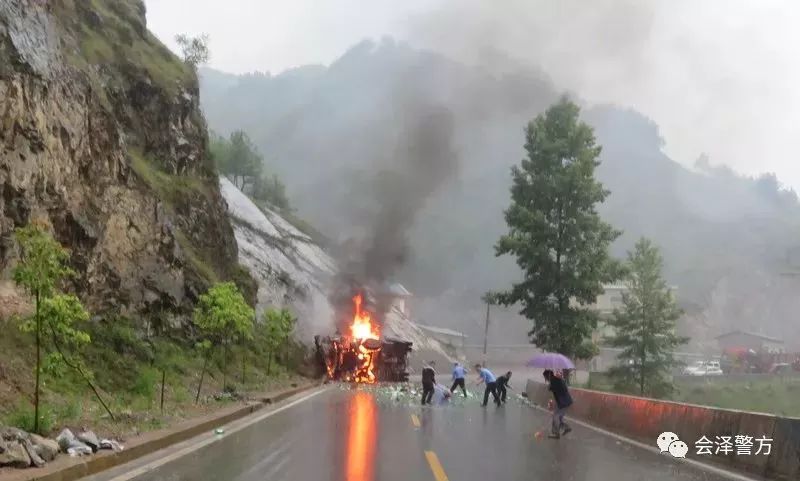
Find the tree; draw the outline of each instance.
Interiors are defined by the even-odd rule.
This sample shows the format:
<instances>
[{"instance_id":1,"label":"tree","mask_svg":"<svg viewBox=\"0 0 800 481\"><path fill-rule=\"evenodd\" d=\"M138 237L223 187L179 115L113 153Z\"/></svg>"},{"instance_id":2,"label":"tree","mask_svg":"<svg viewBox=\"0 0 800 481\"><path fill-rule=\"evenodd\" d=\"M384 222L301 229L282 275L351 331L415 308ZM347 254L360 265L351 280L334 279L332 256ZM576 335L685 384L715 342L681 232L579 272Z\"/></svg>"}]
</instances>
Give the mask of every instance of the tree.
<instances>
[{"instance_id":1,"label":"tree","mask_svg":"<svg viewBox=\"0 0 800 481\"><path fill-rule=\"evenodd\" d=\"M230 134L228 164L230 172L233 176L233 183L243 191L248 182L253 182L260 176L263 165L263 159L247 134L241 130L237 130ZM241 179L241 184L237 181Z\"/></svg>"},{"instance_id":2,"label":"tree","mask_svg":"<svg viewBox=\"0 0 800 481\"><path fill-rule=\"evenodd\" d=\"M597 314L588 308L603 290L603 283L613 281L619 274L619 263L609 257L608 246L621 234L601 219L596 210L596 205L603 202L609 193L593 176L601 149L596 143L592 128L579 120L579 107L563 96L560 101L529 123L525 129L527 158L512 168L511 206L504 212L509 231L496 244L496 255L514 255L523 273L523 280L512 285L511 290L496 293L495 298L503 305L522 304L521 314L534 322L529 334L532 342L543 349L578 358L589 358L596 352L596 348L588 339L597 322Z\"/></svg>"},{"instance_id":3,"label":"tree","mask_svg":"<svg viewBox=\"0 0 800 481\"><path fill-rule=\"evenodd\" d=\"M200 348L204 351L205 359L196 397L197 402L210 355L213 349L221 345L224 349L223 358L223 391L227 386L227 360L228 346L231 340L251 336L254 315L254 311L247 303L241 293L233 282L218 283L209 289L206 294L201 295L194 311L193 319L195 324L205 339L200 344Z\"/></svg>"},{"instance_id":4,"label":"tree","mask_svg":"<svg viewBox=\"0 0 800 481\"><path fill-rule=\"evenodd\" d=\"M246 133L240 130L231 133L228 139L212 133L210 139L210 151L218 171L229 179L241 190L247 194L255 201L266 204L283 212L291 212L291 208L286 191L286 187L277 175L265 172L263 157Z\"/></svg>"},{"instance_id":5,"label":"tree","mask_svg":"<svg viewBox=\"0 0 800 481\"><path fill-rule=\"evenodd\" d=\"M264 312L262 322L260 325L259 334L260 341L266 348L268 361L267 370L267 374L270 374L272 361L276 353L281 346L287 346L289 337L294 328L296 321L296 317L287 309L269 309Z\"/></svg>"},{"instance_id":6,"label":"tree","mask_svg":"<svg viewBox=\"0 0 800 481\"><path fill-rule=\"evenodd\" d=\"M230 134L229 139L219 136L212 136L210 146L211 153L218 170L232 181L239 189L244 190L249 183L254 190L258 183L262 182L263 158L246 133L240 130L236 130Z\"/></svg>"},{"instance_id":7,"label":"tree","mask_svg":"<svg viewBox=\"0 0 800 481\"><path fill-rule=\"evenodd\" d=\"M175 368L175 358L181 353L176 345L170 341L168 334L169 325L170 325L168 316L167 316L163 310L156 312L152 312L148 318L147 341L151 363L155 367L161 372L160 409L162 415L164 410L165 395L167 378L167 371Z\"/></svg>"},{"instance_id":8,"label":"tree","mask_svg":"<svg viewBox=\"0 0 800 481\"><path fill-rule=\"evenodd\" d=\"M209 37L206 33L196 37L190 37L185 34L180 34L175 37L176 42L181 49L185 63L195 69L200 65L206 63L210 57L210 51L208 45Z\"/></svg>"},{"instance_id":9,"label":"tree","mask_svg":"<svg viewBox=\"0 0 800 481\"><path fill-rule=\"evenodd\" d=\"M81 354L84 347L91 343L91 338L89 334L77 328L74 324L88 322L90 316L78 298L73 295L58 294L50 298L45 298L42 304L41 316L44 326L49 333L54 351L50 352L44 364L44 369L48 370L53 376L60 376L63 366L69 367L78 373L86 383L111 419L116 419L93 382L94 374L85 364L82 359Z\"/></svg>"},{"instance_id":10,"label":"tree","mask_svg":"<svg viewBox=\"0 0 800 481\"><path fill-rule=\"evenodd\" d=\"M262 175L255 180L253 187L252 197L256 200L264 202L282 211L290 211L291 209L287 195L285 186L276 175Z\"/></svg>"},{"instance_id":11,"label":"tree","mask_svg":"<svg viewBox=\"0 0 800 481\"><path fill-rule=\"evenodd\" d=\"M75 274L67 265L69 256L66 250L47 233L42 225L33 224L15 230L15 236L20 249L20 260L13 270L13 278L16 284L21 286L31 294L35 303L35 312L31 323L23 323L22 328L35 334L36 350L34 405L34 430L38 432L39 426L41 359L43 329L42 302L52 296L57 285L63 278Z\"/></svg>"},{"instance_id":12,"label":"tree","mask_svg":"<svg viewBox=\"0 0 800 481\"><path fill-rule=\"evenodd\" d=\"M616 382L617 388L630 392L634 386L640 395L660 396L671 391L672 387L668 379L669 370L677 364L672 353L676 347L688 342L688 338L677 336L675 332L676 321L682 313L661 274L663 261L658 249L647 239L641 238L636 244L633 252L628 253L627 265L628 271L625 282L628 289L622 295L623 309L615 310L609 325L614 327L614 335L607 340L612 347L623 348L618 357L620 363L608 372Z\"/></svg>"},{"instance_id":13,"label":"tree","mask_svg":"<svg viewBox=\"0 0 800 481\"><path fill-rule=\"evenodd\" d=\"M216 167L219 173L226 176L226 177L231 175L230 159L230 144L227 139L213 132L211 132L209 136L209 151Z\"/></svg>"}]
</instances>

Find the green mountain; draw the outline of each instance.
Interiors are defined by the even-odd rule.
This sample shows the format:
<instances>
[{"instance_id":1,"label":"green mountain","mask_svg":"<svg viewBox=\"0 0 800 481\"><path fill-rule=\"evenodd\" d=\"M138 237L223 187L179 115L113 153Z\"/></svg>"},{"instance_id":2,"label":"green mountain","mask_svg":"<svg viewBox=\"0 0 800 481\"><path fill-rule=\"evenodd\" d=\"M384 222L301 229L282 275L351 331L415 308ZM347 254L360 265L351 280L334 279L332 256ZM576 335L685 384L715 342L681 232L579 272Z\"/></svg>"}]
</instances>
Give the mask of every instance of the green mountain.
<instances>
[{"instance_id":1,"label":"green mountain","mask_svg":"<svg viewBox=\"0 0 800 481\"><path fill-rule=\"evenodd\" d=\"M396 154L398 129L403 122L403 102L423 100L448 110L453 121L452 147L458 156L458 166L429 198L406 233L411 252L396 276L416 294L416 310L426 323L462 329L480 338L480 293L504 285L519 274L512 260L495 258L492 246L504 228L502 212L509 202L510 166L522 159L523 125L556 99L561 92L543 73L507 65L501 71L466 65L389 40L358 43L329 66L304 66L275 75L257 74L235 77L210 70L201 71L202 103L211 128L222 133L241 128L247 131L265 155L269 167L283 177L301 214L328 236L341 240L370 227L362 221L381 197L379 173L394 170L403 157ZM640 235L651 237L664 251L668 281L678 286L680 300L687 308L686 329L701 341L729 328L738 327L797 338L785 317L796 307L789 279L783 275L797 243L799 206L795 194L782 188L773 174L751 179L703 160L690 169L666 157L657 125L638 112L615 106L585 106L584 114L604 148L599 177L613 193L600 211L610 222L625 232L613 248L620 257ZM527 324L506 314L506 328L498 329L496 341L521 342Z\"/></svg>"}]
</instances>

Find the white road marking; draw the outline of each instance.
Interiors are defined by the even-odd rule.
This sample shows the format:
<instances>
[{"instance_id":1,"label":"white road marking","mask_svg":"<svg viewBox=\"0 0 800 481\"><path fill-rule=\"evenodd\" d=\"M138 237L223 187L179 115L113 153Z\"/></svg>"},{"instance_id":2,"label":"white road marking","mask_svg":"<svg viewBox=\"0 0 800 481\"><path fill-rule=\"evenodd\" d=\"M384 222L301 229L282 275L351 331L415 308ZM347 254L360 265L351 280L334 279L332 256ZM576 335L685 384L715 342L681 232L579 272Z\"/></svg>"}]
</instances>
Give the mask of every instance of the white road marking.
<instances>
[{"instance_id":1,"label":"white road marking","mask_svg":"<svg viewBox=\"0 0 800 481\"><path fill-rule=\"evenodd\" d=\"M618 440L657 454L662 455L661 451L658 448L615 433L574 418L567 416L570 422L595 431ZM737 481L759 481L758 479L749 477L745 475L714 466L703 462L687 458L683 458L675 461L679 463L686 463L705 471ZM552 412L542 407L530 404L532 407L548 414L552 414Z\"/></svg>"},{"instance_id":2,"label":"white road marking","mask_svg":"<svg viewBox=\"0 0 800 481\"><path fill-rule=\"evenodd\" d=\"M201 448L219 441L230 435L280 412L305 401L323 392L327 391L327 387L309 394L288 404L262 414L226 432L226 436L214 436L187 447L148 464L113 478L108 481L128 481L151 471L170 462L186 455ZM233 422L241 421L247 418L242 418Z\"/></svg>"}]
</instances>

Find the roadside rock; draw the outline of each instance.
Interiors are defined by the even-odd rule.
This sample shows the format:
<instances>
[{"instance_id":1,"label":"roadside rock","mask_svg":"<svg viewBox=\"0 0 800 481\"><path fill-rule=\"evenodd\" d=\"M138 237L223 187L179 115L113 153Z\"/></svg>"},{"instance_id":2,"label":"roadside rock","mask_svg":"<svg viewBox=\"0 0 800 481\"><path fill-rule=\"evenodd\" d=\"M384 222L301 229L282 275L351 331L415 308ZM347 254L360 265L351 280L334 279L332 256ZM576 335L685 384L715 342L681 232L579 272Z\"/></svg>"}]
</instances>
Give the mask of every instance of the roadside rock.
<instances>
[{"instance_id":1,"label":"roadside rock","mask_svg":"<svg viewBox=\"0 0 800 481\"><path fill-rule=\"evenodd\" d=\"M0 427L0 438L6 441L23 441L29 439L29 434L26 432L17 428L9 427Z\"/></svg>"},{"instance_id":2,"label":"roadside rock","mask_svg":"<svg viewBox=\"0 0 800 481\"><path fill-rule=\"evenodd\" d=\"M24 448L30 459L30 465L37 467L42 467L47 463L37 454L35 446L28 439L20 443Z\"/></svg>"},{"instance_id":3,"label":"roadside rock","mask_svg":"<svg viewBox=\"0 0 800 481\"><path fill-rule=\"evenodd\" d=\"M100 448L100 443L99 439L95 433L91 431L83 431L77 435L77 439L81 442L90 447L93 452L97 452Z\"/></svg>"},{"instance_id":4,"label":"roadside rock","mask_svg":"<svg viewBox=\"0 0 800 481\"><path fill-rule=\"evenodd\" d=\"M62 451L66 452L66 450L70 447L72 443L77 442L77 440L72 432L68 429L63 429L56 439L56 440Z\"/></svg>"},{"instance_id":5,"label":"roadside rock","mask_svg":"<svg viewBox=\"0 0 800 481\"><path fill-rule=\"evenodd\" d=\"M50 462L56 457L59 452L60 448L59 444L55 441L35 434L30 434L30 440L33 444L37 455L41 457L46 462Z\"/></svg>"},{"instance_id":6,"label":"roadside rock","mask_svg":"<svg viewBox=\"0 0 800 481\"><path fill-rule=\"evenodd\" d=\"M31 464L31 458L23 445L16 441L5 442L4 451L0 453L0 467L28 468Z\"/></svg>"}]
</instances>

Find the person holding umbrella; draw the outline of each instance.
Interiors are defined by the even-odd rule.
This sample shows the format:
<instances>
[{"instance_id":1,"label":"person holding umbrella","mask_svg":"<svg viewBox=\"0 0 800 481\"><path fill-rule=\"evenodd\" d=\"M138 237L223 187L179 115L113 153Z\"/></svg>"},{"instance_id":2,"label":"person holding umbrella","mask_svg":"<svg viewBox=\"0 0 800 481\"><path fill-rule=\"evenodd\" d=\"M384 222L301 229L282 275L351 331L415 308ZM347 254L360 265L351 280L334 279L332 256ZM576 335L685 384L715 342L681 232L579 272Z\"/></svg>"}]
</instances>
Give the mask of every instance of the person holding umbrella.
<instances>
[{"instance_id":1,"label":"person holding umbrella","mask_svg":"<svg viewBox=\"0 0 800 481\"><path fill-rule=\"evenodd\" d=\"M548 437L552 439L558 439L563 435L568 433L572 430L564 421L564 416L568 408L572 405L573 401L564 380L554 374L553 370L547 369L543 373L543 377L549 385L549 389L553 394L555 402L555 406L552 417L552 432Z\"/></svg>"},{"instance_id":2,"label":"person holding umbrella","mask_svg":"<svg viewBox=\"0 0 800 481\"><path fill-rule=\"evenodd\" d=\"M544 353L535 355L527 364L527 366L544 369L543 376L550 390L553 394L555 405L553 412L552 423L552 431L549 437L557 440L562 435L566 434L572 430L564 421L564 416L568 408L572 405L573 401L564 380L554 374L553 370L570 370L576 368L571 360L562 354L554 353Z\"/></svg>"}]
</instances>

